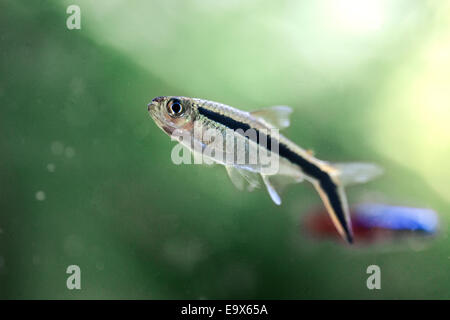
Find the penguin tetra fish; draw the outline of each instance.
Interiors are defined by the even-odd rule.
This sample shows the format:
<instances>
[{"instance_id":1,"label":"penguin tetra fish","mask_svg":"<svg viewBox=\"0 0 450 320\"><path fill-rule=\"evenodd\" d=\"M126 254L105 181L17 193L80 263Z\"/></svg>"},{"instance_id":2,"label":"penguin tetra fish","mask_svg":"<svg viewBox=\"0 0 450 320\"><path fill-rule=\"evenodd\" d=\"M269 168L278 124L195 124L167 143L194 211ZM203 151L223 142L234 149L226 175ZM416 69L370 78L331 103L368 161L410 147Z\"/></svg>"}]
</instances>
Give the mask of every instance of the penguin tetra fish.
<instances>
[{"instance_id":1,"label":"penguin tetra fish","mask_svg":"<svg viewBox=\"0 0 450 320\"><path fill-rule=\"evenodd\" d=\"M257 187L261 177L272 199L277 205L281 204L280 191L287 184L301 182L304 178L311 183L319 194L338 232L349 242L353 242L353 236L348 206L343 185L366 182L381 173L381 169L374 164L364 163L332 164L315 158L311 151L303 149L282 135L278 134L278 129L289 127L289 119L292 109L286 106L277 106L251 112L242 111L224 104L201 99L177 96L155 97L148 105L148 111L157 125L170 136L175 137L181 144L215 163L224 165L234 185L240 189ZM250 159L252 150L259 154L263 152L277 160L276 172L257 162L239 161L239 155L233 154L234 144L242 146L245 159ZM233 140L233 149L225 148L222 143L217 143L218 137ZM216 133L215 137L205 132L212 130ZM251 130L254 134L247 134Z\"/></svg>"}]
</instances>

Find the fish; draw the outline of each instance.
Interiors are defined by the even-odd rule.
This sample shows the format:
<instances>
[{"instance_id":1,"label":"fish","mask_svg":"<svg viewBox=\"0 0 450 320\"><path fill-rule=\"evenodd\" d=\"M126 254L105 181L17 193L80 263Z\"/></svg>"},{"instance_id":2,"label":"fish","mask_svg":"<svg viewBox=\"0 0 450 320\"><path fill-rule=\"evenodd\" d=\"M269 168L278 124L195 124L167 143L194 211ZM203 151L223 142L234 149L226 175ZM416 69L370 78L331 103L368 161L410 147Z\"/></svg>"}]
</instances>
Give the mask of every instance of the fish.
<instances>
[{"instance_id":1,"label":"fish","mask_svg":"<svg viewBox=\"0 0 450 320\"><path fill-rule=\"evenodd\" d=\"M409 239L413 238L422 239L431 239L439 232L439 220L437 212L429 208L422 208L393 205L371 202L354 205L350 208L350 212L352 227L354 234L355 242L366 245L393 243L400 239ZM305 214L302 228L315 239L335 239L339 236L322 208L314 208Z\"/></svg>"},{"instance_id":2,"label":"fish","mask_svg":"<svg viewBox=\"0 0 450 320\"><path fill-rule=\"evenodd\" d=\"M264 184L271 198L276 205L281 205L281 193L287 185L301 182L305 180L312 184L322 201L335 227L341 236L349 243L353 242L352 226L344 186L368 182L383 172L378 165L362 162L340 163L332 163L316 158L312 151L304 149L278 132L289 126L292 108L284 105L275 106L248 112L218 102L181 96L160 96L155 98L147 105L149 114L158 127L182 146L192 152L195 158L201 157L209 163L224 165L233 184L239 189L252 191ZM231 149L224 145L224 142L233 141ZM272 161L262 162L263 153ZM253 162L252 154L260 156ZM208 134L209 131L215 132L215 135Z\"/></svg>"}]
</instances>

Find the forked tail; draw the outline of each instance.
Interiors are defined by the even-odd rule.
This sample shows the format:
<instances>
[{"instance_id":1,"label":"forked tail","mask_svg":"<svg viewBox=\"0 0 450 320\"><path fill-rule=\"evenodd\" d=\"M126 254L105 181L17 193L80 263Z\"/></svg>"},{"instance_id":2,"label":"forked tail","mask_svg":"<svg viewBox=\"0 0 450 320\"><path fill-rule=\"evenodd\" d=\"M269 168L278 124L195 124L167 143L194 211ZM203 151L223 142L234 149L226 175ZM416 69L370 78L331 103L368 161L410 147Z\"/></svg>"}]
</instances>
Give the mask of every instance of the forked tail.
<instances>
[{"instance_id":1,"label":"forked tail","mask_svg":"<svg viewBox=\"0 0 450 320\"><path fill-rule=\"evenodd\" d=\"M382 169L374 164L364 163L350 163L346 164L336 164L322 168L326 174L321 175L318 180L313 183L323 202L337 230L349 243L353 243L353 235L351 222L346 195L344 189L344 185L348 185L358 183L364 183L374 178L382 173Z\"/></svg>"}]
</instances>

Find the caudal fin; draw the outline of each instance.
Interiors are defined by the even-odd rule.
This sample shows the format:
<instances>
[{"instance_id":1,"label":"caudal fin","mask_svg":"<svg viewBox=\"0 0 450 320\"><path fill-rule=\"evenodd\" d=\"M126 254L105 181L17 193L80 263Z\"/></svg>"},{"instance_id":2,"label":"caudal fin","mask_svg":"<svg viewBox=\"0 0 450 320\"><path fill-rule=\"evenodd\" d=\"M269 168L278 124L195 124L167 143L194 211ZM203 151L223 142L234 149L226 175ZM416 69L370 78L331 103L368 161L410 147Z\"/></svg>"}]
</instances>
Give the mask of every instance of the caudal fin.
<instances>
[{"instance_id":1,"label":"caudal fin","mask_svg":"<svg viewBox=\"0 0 450 320\"><path fill-rule=\"evenodd\" d=\"M322 169L326 172L314 185L320 196L338 232L349 242L353 243L353 235L351 222L346 195L344 190L344 186L360 183L364 183L382 174L383 170L377 165L369 163L340 163L330 166L324 166Z\"/></svg>"},{"instance_id":2,"label":"caudal fin","mask_svg":"<svg viewBox=\"0 0 450 320\"><path fill-rule=\"evenodd\" d=\"M353 241L353 235L352 226L350 218L350 214L348 208L347 199L345 195L344 189L333 182L318 182L313 184L319 194L328 212L333 223L340 235L350 243L354 242Z\"/></svg>"},{"instance_id":3,"label":"caudal fin","mask_svg":"<svg viewBox=\"0 0 450 320\"><path fill-rule=\"evenodd\" d=\"M332 165L337 170L337 174L342 185L345 186L364 183L374 179L383 173L383 169L379 166L372 163L352 162L350 163L336 163Z\"/></svg>"},{"instance_id":4,"label":"caudal fin","mask_svg":"<svg viewBox=\"0 0 450 320\"><path fill-rule=\"evenodd\" d=\"M337 178L330 175L312 184L319 194L336 228L343 238L347 240L349 243L353 243L353 234L348 205L345 192L342 186L337 180Z\"/></svg>"}]
</instances>

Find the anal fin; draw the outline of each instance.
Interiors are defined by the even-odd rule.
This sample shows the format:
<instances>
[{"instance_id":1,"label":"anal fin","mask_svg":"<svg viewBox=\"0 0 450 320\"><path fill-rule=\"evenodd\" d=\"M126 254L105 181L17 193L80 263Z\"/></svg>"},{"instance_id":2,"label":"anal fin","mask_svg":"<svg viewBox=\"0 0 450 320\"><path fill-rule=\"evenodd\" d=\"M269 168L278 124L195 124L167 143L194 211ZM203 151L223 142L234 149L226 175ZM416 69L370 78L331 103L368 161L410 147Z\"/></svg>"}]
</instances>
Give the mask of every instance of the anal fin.
<instances>
[{"instance_id":1,"label":"anal fin","mask_svg":"<svg viewBox=\"0 0 450 320\"><path fill-rule=\"evenodd\" d=\"M261 175L264 183L266 186L266 188L271 198L276 205L281 205L281 198L274 186L271 183L268 176L264 175Z\"/></svg>"},{"instance_id":2,"label":"anal fin","mask_svg":"<svg viewBox=\"0 0 450 320\"><path fill-rule=\"evenodd\" d=\"M262 178L268 192L275 204L281 205L281 200L280 193L284 190L287 185L295 183L299 183L303 181L303 176L299 175L298 177L282 175L261 175Z\"/></svg>"}]
</instances>

